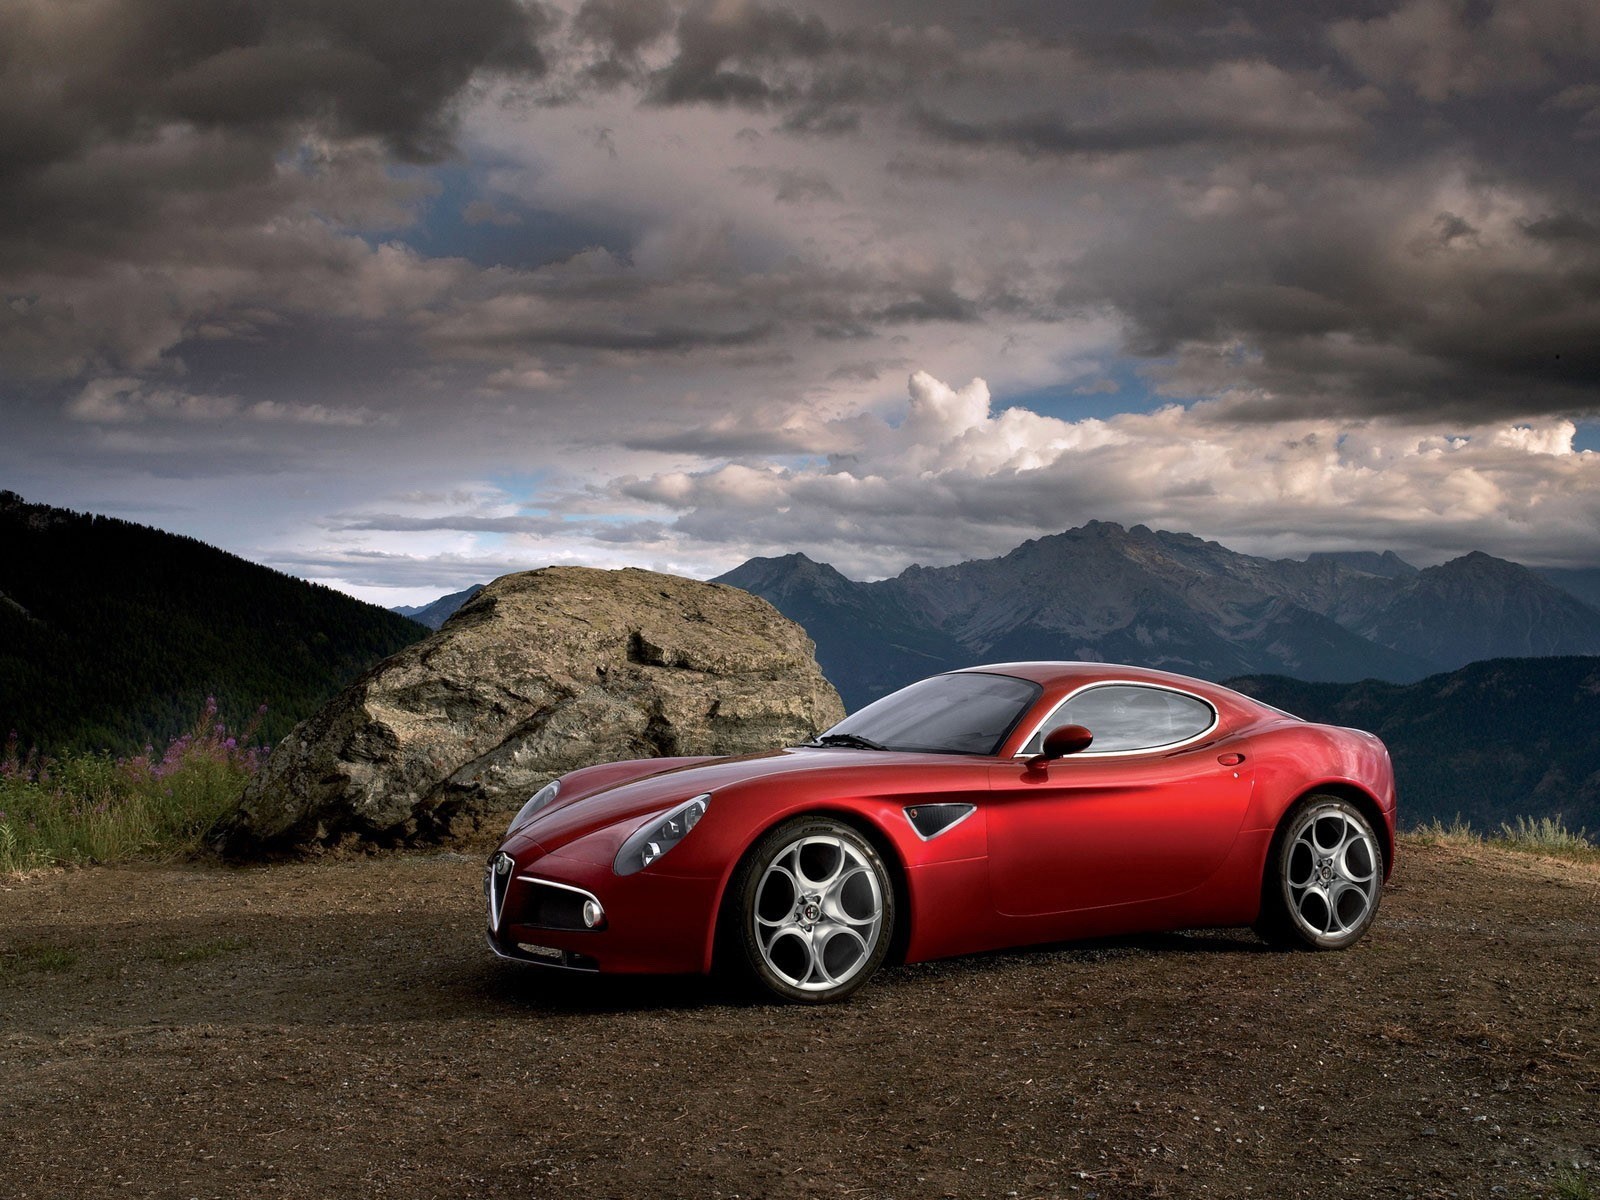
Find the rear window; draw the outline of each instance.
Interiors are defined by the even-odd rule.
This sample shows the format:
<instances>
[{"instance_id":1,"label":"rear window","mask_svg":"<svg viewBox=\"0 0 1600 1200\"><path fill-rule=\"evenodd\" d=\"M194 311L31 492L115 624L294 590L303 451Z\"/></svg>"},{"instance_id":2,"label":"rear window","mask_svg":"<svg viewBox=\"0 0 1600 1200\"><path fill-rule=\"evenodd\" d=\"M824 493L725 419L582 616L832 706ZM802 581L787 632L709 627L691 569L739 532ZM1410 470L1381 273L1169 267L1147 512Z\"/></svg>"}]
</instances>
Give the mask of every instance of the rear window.
<instances>
[{"instance_id":1,"label":"rear window","mask_svg":"<svg viewBox=\"0 0 1600 1200\"><path fill-rule=\"evenodd\" d=\"M1086 754L1156 749L1187 741L1209 730L1217 718L1212 705L1189 694L1161 688L1128 684L1109 684L1090 687L1072 697L1052 714L1023 750L1023 754L1039 754L1045 733L1069 723L1084 726L1094 735Z\"/></svg>"}]
</instances>

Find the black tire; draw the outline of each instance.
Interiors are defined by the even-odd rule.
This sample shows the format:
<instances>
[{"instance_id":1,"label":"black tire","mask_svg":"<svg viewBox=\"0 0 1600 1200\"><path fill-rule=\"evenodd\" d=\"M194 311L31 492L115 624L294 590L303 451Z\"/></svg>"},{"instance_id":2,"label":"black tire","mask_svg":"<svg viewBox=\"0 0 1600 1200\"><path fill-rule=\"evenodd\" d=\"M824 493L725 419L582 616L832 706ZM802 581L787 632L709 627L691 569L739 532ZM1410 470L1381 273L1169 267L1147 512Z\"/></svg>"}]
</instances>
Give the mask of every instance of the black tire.
<instances>
[{"instance_id":1,"label":"black tire","mask_svg":"<svg viewBox=\"0 0 1600 1200\"><path fill-rule=\"evenodd\" d=\"M748 980L765 996L798 1003L821 1004L844 1001L868 981L884 961L894 934L898 901L890 874L873 844L854 827L830 817L812 816L793 819L771 830L747 855L733 881L728 947Z\"/></svg>"},{"instance_id":2,"label":"black tire","mask_svg":"<svg viewBox=\"0 0 1600 1200\"><path fill-rule=\"evenodd\" d=\"M1266 942L1284 949L1339 950L1354 944L1367 932L1380 907L1384 870L1382 845L1365 815L1350 801L1331 795L1311 795L1294 805L1280 824L1269 850L1263 879L1261 912L1254 929Z\"/></svg>"}]
</instances>

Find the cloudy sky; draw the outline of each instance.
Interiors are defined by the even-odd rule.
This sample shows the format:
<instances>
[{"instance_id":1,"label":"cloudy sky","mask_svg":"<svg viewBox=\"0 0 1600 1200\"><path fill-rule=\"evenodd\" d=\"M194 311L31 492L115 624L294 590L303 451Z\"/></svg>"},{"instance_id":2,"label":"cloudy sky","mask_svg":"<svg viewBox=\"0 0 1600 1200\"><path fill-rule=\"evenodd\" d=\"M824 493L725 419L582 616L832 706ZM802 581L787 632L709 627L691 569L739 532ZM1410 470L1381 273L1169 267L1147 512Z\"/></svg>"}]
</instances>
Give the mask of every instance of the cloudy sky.
<instances>
[{"instance_id":1,"label":"cloudy sky","mask_svg":"<svg viewBox=\"0 0 1600 1200\"><path fill-rule=\"evenodd\" d=\"M713 575L753 555L802 550L861 578L984 555L1096 518L1195 532L1242 550L1288 556L1329 548L1393 548L1422 565L1477 548L1538 565L1600 566L1600 7L1591 0L1218 0L800 0L214 0L0 0L0 483L28 498L153 523L383 603L419 602L508 570L564 561Z\"/></svg>"}]
</instances>

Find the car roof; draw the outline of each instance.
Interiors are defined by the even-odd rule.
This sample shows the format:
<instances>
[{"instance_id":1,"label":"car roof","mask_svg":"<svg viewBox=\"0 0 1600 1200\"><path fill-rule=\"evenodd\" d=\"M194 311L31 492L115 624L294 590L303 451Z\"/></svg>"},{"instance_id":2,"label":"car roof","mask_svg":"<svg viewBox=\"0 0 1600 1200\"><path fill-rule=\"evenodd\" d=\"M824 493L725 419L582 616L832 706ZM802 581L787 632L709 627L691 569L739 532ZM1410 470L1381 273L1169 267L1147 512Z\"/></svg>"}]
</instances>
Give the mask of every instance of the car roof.
<instances>
[{"instance_id":1,"label":"car roof","mask_svg":"<svg viewBox=\"0 0 1600 1200\"><path fill-rule=\"evenodd\" d=\"M1203 697L1213 704L1254 713L1258 717L1268 713L1294 720L1300 719L1220 684L1158 669L1112 663L1084 661L1024 661L977 665L949 673L979 673L1005 675L1030 681L1041 685L1050 696L1059 696L1087 685L1102 682L1122 682L1150 684L1174 688Z\"/></svg>"},{"instance_id":2,"label":"car roof","mask_svg":"<svg viewBox=\"0 0 1600 1200\"><path fill-rule=\"evenodd\" d=\"M1024 661L976 665L950 673L980 673L1009 675L1052 687L1063 684L1079 685L1104 680L1145 682L1206 689L1217 686L1191 677L1155 669L1103 662L1081 661Z\"/></svg>"}]
</instances>

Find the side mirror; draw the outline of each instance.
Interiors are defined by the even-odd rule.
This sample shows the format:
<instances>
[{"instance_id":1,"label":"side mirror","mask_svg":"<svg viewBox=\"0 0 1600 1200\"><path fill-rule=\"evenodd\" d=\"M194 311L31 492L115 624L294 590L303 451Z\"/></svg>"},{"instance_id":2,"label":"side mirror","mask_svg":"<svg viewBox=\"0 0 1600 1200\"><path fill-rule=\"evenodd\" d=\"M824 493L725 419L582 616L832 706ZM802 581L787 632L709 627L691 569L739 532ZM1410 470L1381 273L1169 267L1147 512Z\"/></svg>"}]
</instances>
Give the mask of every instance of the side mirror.
<instances>
[{"instance_id":1,"label":"side mirror","mask_svg":"<svg viewBox=\"0 0 1600 1200\"><path fill-rule=\"evenodd\" d=\"M1069 724L1051 730L1043 739L1042 752L1027 760L1027 765L1031 768L1041 767L1051 760L1081 752L1092 743L1093 735L1090 730L1081 725Z\"/></svg>"}]
</instances>

